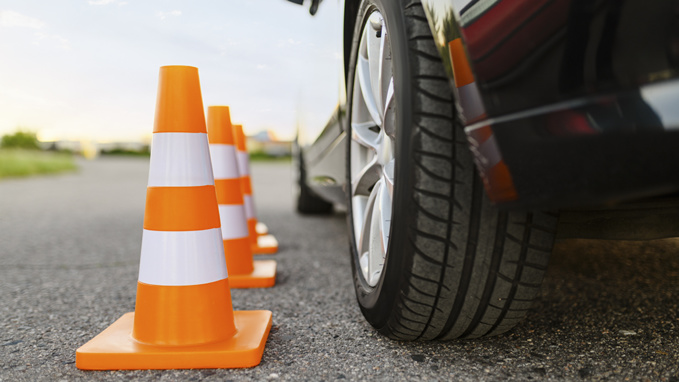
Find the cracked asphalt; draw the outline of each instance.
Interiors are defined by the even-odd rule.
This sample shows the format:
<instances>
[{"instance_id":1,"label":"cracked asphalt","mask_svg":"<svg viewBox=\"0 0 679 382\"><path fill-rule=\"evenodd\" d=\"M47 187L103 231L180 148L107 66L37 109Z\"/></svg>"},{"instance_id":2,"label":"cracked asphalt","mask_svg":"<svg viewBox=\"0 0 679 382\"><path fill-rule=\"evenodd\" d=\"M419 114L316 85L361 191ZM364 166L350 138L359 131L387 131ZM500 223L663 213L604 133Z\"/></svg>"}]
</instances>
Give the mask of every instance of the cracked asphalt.
<instances>
[{"instance_id":1,"label":"cracked asphalt","mask_svg":"<svg viewBox=\"0 0 679 382\"><path fill-rule=\"evenodd\" d=\"M232 290L234 309L272 309L273 325L260 366L243 370L81 371L74 366L75 350L128 311L134 309L148 161L140 158L106 158L80 164L78 173L0 181L0 381L145 380L296 380L324 381L346 380L490 380L638 380L679 382L679 238L646 242L575 240L557 242L540 298L522 325L502 336L478 340L430 343L400 343L379 336L363 319L353 296L344 217L341 212L328 217L302 217L293 212L289 163L254 163L252 171L258 215L280 242L280 253L270 257L278 261L277 285L270 289Z\"/></svg>"}]
</instances>

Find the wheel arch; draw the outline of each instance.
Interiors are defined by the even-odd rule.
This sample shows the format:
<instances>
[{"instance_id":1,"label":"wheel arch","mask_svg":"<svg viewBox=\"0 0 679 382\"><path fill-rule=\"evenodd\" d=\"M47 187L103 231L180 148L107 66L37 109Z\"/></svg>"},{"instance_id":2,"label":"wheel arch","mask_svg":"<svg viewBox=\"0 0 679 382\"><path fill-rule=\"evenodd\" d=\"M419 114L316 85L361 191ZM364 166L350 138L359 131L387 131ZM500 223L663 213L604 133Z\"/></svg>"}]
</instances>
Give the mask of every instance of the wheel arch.
<instances>
[{"instance_id":1,"label":"wheel arch","mask_svg":"<svg viewBox=\"0 0 679 382\"><path fill-rule=\"evenodd\" d=\"M350 63L351 50L353 38L353 34L359 9L360 0L346 0L344 4L343 36L343 64L345 84L345 88L348 80L348 74Z\"/></svg>"}]
</instances>

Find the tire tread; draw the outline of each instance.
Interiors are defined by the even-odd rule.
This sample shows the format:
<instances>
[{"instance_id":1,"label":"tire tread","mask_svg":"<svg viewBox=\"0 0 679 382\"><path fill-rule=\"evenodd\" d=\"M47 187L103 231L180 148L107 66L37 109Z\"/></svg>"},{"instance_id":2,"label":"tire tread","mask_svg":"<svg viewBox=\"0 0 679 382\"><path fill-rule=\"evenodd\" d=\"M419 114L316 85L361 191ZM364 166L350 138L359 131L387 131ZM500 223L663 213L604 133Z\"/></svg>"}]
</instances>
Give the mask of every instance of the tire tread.
<instances>
[{"instance_id":1,"label":"tire tread","mask_svg":"<svg viewBox=\"0 0 679 382\"><path fill-rule=\"evenodd\" d=\"M411 204L414 218L409 224L409 242L413 257L412 268L403 270L404 281L392 312L380 331L394 339L401 340L470 338L500 334L514 327L525 316L538 293L554 238L557 213L498 212L484 194L482 183L474 167L469 150L460 144L466 144L466 137L460 125L449 81L443 72L442 60L430 34L422 34L429 28L421 2L409 0L403 6L412 72L413 111L412 129L413 149L409 158L415 170Z\"/></svg>"}]
</instances>

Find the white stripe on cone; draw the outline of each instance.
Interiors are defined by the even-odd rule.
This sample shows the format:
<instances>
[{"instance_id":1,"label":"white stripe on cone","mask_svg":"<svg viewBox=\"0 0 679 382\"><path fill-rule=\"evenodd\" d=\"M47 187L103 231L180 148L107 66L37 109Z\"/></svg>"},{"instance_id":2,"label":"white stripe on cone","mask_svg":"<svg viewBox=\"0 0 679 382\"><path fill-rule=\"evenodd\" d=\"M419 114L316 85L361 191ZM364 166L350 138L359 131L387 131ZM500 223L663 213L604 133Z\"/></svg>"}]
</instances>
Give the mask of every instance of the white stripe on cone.
<instances>
[{"instance_id":1,"label":"white stripe on cone","mask_svg":"<svg viewBox=\"0 0 679 382\"><path fill-rule=\"evenodd\" d=\"M207 134L203 133L153 133L148 184L149 187L171 187L202 186L214 184L209 151Z\"/></svg>"},{"instance_id":2,"label":"white stripe on cone","mask_svg":"<svg viewBox=\"0 0 679 382\"><path fill-rule=\"evenodd\" d=\"M243 238L248 237L248 228L246 222L246 215L244 205L219 205L219 211L221 224L222 238L224 240Z\"/></svg>"},{"instance_id":3,"label":"white stripe on cone","mask_svg":"<svg viewBox=\"0 0 679 382\"><path fill-rule=\"evenodd\" d=\"M480 156L479 154L478 158L485 169L490 169L499 163L502 159L499 148L496 141L494 134L492 134L488 139L481 144L478 149Z\"/></svg>"},{"instance_id":4,"label":"white stripe on cone","mask_svg":"<svg viewBox=\"0 0 679 382\"><path fill-rule=\"evenodd\" d=\"M463 117L466 122L472 121L485 113L485 109L476 81L471 83L457 88L458 94L458 98L462 107Z\"/></svg>"},{"instance_id":5,"label":"white stripe on cone","mask_svg":"<svg viewBox=\"0 0 679 382\"><path fill-rule=\"evenodd\" d=\"M147 284L169 286L182 286L204 284L222 280L228 277L220 228L192 231L163 231L143 230L139 277L139 281Z\"/></svg>"},{"instance_id":6,"label":"white stripe on cone","mask_svg":"<svg viewBox=\"0 0 679 382\"><path fill-rule=\"evenodd\" d=\"M232 145L222 144L209 144L212 164L215 179L232 179L239 178L239 169L237 163L232 159L236 157L236 147Z\"/></svg>"},{"instance_id":7,"label":"white stripe on cone","mask_svg":"<svg viewBox=\"0 0 679 382\"><path fill-rule=\"evenodd\" d=\"M238 151L237 156L238 167L240 175L241 176L246 176L250 175L249 164L249 154L246 152Z\"/></svg>"},{"instance_id":8,"label":"white stripe on cone","mask_svg":"<svg viewBox=\"0 0 679 382\"><path fill-rule=\"evenodd\" d=\"M255 209L253 199L251 195L243 195L244 199L245 215L247 219L255 218Z\"/></svg>"}]
</instances>

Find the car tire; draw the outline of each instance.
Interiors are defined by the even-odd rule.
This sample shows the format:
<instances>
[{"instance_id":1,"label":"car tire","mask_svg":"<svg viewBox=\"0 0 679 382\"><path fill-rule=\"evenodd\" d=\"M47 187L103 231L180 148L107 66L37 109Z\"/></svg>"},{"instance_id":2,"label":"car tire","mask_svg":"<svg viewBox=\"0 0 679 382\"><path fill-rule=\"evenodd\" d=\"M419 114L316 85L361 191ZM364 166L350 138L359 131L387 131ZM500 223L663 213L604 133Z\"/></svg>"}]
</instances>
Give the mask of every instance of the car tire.
<instances>
[{"instance_id":1,"label":"car tire","mask_svg":"<svg viewBox=\"0 0 679 382\"><path fill-rule=\"evenodd\" d=\"M485 195L483 184L476 170L456 108L453 95L420 1L363 0L359 7L353 36L348 75L347 171L348 205L347 216L355 291L360 308L367 321L381 333L395 340L445 340L496 335L511 329L521 321L537 298L554 240L557 214L537 212L506 212L496 209ZM391 68L393 75L393 169L382 166L382 177L371 188L364 185L366 172L357 165L357 140L361 138L359 118L360 93L359 57L364 29L375 23L375 11L380 15L389 37ZM364 213L357 204L366 195L359 195L360 190L371 195L391 180L394 192L369 197ZM390 199L390 214L376 208L378 198ZM382 263L370 268L374 258L379 263L380 239L383 244ZM388 130L386 114L383 118L384 130ZM385 229L381 236L373 230Z\"/></svg>"},{"instance_id":2,"label":"car tire","mask_svg":"<svg viewBox=\"0 0 679 382\"><path fill-rule=\"evenodd\" d=\"M306 215L320 215L331 214L334 208L333 204L326 201L317 196L309 187L306 180L306 172L304 164L303 157L301 150L297 150L296 160L294 164L297 172L296 176L297 180L295 189L296 195L296 209L298 213Z\"/></svg>"}]
</instances>

